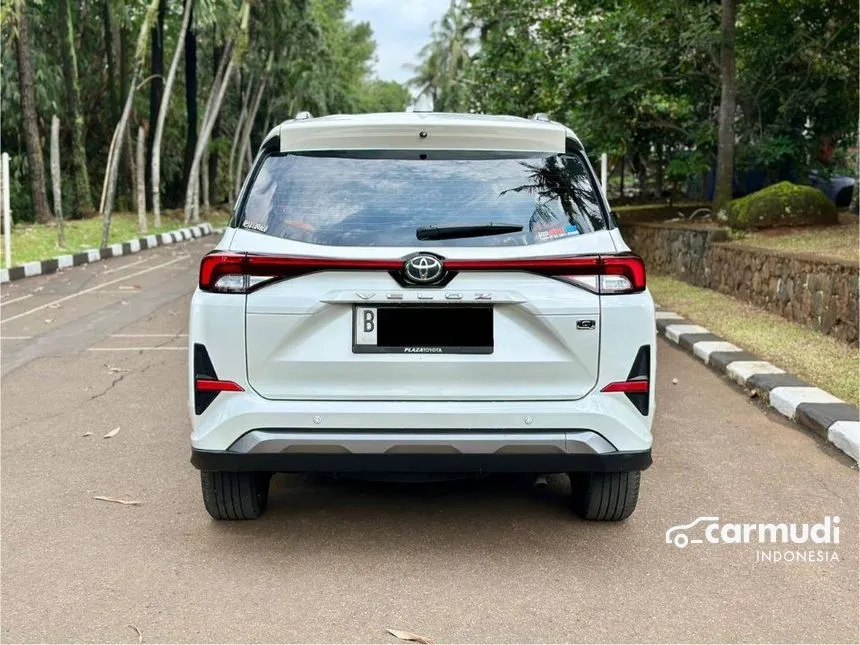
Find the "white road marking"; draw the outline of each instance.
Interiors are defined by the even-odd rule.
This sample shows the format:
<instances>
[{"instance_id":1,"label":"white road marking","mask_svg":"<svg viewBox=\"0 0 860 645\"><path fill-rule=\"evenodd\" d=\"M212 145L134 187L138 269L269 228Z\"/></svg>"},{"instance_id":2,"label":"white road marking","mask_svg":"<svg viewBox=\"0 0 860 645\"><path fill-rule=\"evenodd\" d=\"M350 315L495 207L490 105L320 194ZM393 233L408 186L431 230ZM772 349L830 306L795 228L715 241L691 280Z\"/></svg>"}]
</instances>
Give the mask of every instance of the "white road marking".
<instances>
[{"instance_id":1,"label":"white road marking","mask_svg":"<svg viewBox=\"0 0 860 645\"><path fill-rule=\"evenodd\" d=\"M0 336L0 340L27 340L32 338L32 336Z\"/></svg>"},{"instance_id":2,"label":"white road marking","mask_svg":"<svg viewBox=\"0 0 860 645\"><path fill-rule=\"evenodd\" d=\"M87 351L187 351L187 347L110 347L112 348L104 347L95 347L91 348L87 348Z\"/></svg>"},{"instance_id":3,"label":"white road marking","mask_svg":"<svg viewBox=\"0 0 860 645\"><path fill-rule=\"evenodd\" d=\"M184 260L190 257L190 255L184 255L166 262L159 264L126 276L117 278L102 284L74 293L11 317L0 320L0 325L26 316L44 309L53 304L58 304L85 294L90 293L111 285L116 284L158 269L163 268Z\"/></svg>"},{"instance_id":4,"label":"white road marking","mask_svg":"<svg viewBox=\"0 0 860 645\"><path fill-rule=\"evenodd\" d=\"M111 337L114 338L147 338L152 337L152 338L175 337L187 337L187 334L159 334L112 334Z\"/></svg>"},{"instance_id":5,"label":"white road marking","mask_svg":"<svg viewBox=\"0 0 860 645\"><path fill-rule=\"evenodd\" d=\"M29 294L13 299L0 301L0 306L1 306L24 300L29 298L33 296L33 294Z\"/></svg>"}]
</instances>

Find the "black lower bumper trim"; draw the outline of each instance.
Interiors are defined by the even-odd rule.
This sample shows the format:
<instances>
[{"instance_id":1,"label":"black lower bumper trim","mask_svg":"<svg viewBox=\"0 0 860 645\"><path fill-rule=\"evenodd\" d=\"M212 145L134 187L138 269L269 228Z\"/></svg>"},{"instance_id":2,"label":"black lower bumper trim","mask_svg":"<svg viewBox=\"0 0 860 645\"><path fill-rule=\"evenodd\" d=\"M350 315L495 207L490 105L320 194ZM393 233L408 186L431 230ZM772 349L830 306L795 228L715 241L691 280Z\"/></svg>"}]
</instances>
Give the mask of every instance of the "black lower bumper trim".
<instances>
[{"instance_id":1,"label":"black lower bumper trim","mask_svg":"<svg viewBox=\"0 0 860 645\"><path fill-rule=\"evenodd\" d=\"M208 471L246 471L301 473L321 472L327 473L385 472L394 473L528 473L543 474L573 472L622 472L647 469L652 464L651 451L631 452L617 452L602 454L369 454L343 453L328 454L310 453L243 453L192 449L191 463L198 469Z\"/></svg>"}]
</instances>

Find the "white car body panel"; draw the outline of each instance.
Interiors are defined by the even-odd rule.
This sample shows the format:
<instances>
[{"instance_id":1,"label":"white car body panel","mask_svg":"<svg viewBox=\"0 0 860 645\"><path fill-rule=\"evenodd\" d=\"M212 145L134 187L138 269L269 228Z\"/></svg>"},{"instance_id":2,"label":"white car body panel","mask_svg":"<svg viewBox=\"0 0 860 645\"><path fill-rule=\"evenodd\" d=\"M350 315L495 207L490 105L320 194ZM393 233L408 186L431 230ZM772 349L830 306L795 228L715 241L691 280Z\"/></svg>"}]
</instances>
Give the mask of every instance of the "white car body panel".
<instances>
[{"instance_id":1,"label":"white car body panel","mask_svg":"<svg viewBox=\"0 0 860 645\"><path fill-rule=\"evenodd\" d=\"M245 295L197 290L192 298L189 337L189 400L193 450L239 452L249 449L252 432L267 437L281 433L280 450L371 452L430 450L437 435L437 448L472 454L479 451L649 452L654 405L654 387L648 390L648 409L643 413L624 392L601 392L607 384L628 381L639 348L648 347L651 384L656 373L654 307L649 291L602 296L562 280L518 271L462 271L443 287L404 287L385 271L321 271L268 283ZM400 115L337 116L287 122L272 131L281 151L376 149L452 149L562 152L575 135L562 125L516 118L411 113ZM395 303L492 304L494 348L489 354L353 353L353 306L391 305L394 293ZM608 255L630 252L617 227L524 246L327 246L280 238L252 230L228 228L216 246L217 250L265 255L364 260L400 260L417 252L435 254L447 260L493 260ZM221 391L201 413L195 413L194 345L204 346L218 379L233 382L244 391ZM576 328L580 320L594 320L594 328Z\"/></svg>"},{"instance_id":2,"label":"white car body panel","mask_svg":"<svg viewBox=\"0 0 860 645\"><path fill-rule=\"evenodd\" d=\"M384 150L465 150L543 152L552 153L565 151L566 128L557 124L541 123L515 118L503 121L474 115L454 115L434 113L402 113L404 114L338 115L290 122L280 128L280 151L357 150L379 149Z\"/></svg>"}]
</instances>

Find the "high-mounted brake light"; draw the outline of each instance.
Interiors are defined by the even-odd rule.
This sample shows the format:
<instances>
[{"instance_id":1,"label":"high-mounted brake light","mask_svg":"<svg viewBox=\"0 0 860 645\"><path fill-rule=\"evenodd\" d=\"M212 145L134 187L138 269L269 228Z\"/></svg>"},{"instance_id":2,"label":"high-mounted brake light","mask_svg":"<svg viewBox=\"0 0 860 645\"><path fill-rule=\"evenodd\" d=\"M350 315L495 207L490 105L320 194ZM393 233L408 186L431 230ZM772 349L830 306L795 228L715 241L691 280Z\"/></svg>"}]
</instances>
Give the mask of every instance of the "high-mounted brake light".
<instances>
[{"instance_id":1,"label":"high-mounted brake light","mask_svg":"<svg viewBox=\"0 0 860 645\"><path fill-rule=\"evenodd\" d=\"M402 271L405 259L351 259L251 254L225 251L215 251L205 256L201 262L199 284L201 290L222 293L247 293L269 281L296 277L319 271L347 270L356 271ZM464 271L515 271L533 273L559 279L603 295L634 293L644 290L646 285L644 262L632 253L627 255L554 257L518 259L495 259L443 260L444 271L449 274Z\"/></svg>"}]
</instances>

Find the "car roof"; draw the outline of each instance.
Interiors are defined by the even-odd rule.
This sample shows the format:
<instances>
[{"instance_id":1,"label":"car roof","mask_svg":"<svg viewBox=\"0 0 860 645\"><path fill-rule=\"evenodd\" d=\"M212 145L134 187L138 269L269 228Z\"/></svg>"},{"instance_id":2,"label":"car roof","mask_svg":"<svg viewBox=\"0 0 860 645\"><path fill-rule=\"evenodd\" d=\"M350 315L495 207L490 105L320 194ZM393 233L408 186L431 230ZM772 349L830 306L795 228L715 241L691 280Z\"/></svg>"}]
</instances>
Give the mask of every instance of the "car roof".
<instances>
[{"instance_id":1,"label":"car roof","mask_svg":"<svg viewBox=\"0 0 860 645\"><path fill-rule=\"evenodd\" d=\"M544 116L529 118L515 116L429 112L391 112L363 114L338 114L314 118L307 113L300 113L296 118L285 121L271 130L265 138L263 146L276 146L281 152L323 150L393 149L500 150L538 152L563 152L569 139L582 146L573 130L560 123L551 121Z\"/></svg>"}]
</instances>

